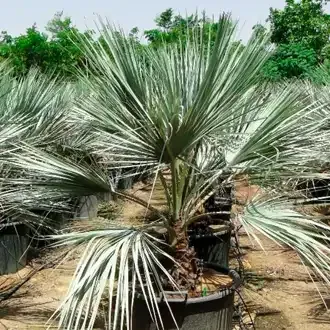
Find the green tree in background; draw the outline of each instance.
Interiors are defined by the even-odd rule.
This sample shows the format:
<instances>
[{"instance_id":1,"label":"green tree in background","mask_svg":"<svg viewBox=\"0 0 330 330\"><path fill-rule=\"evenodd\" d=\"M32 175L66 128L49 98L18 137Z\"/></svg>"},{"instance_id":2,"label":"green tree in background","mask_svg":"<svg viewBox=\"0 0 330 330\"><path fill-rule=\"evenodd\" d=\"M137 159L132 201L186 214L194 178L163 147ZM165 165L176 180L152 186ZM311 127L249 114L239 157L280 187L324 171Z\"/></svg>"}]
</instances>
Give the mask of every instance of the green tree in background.
<instances>
[{"instance_id":1,"label":"green tree in background","mask_svg":"<svg viewBox=\"0 0 330 330\"><path fill-rule=\"evenodd\" d=\"M79 45L81 41L81 37L84 35L90 37L93 33L93 31L89 30L82 33L73 25L70 17L63 17L63 12L55 14L54 18L48 23L46 29L51 35L49 43L51 58L50 68L52 68L58 72L67 76L72 74L75 67L85 65L85 59L81 48Z\"/></svg>"},{"instance_id":2,"label":"green tree in background","mask_svg":"<svg viewBox=\"0 0 330 330\"><path fill-rule=\"evenodd\" d=\"M158 16L155 20L155 23L156 21L158 27L162 28L166 31L169 31L174 24L174 12L172 8L168 8Z\"/></svg>"},{"instance_id":3,"label":"green tree in background","mask_svg":"<svg viewBox=\"0 0 330 330\"><path fill-rule=\"evenodd\" d=\"M12 64L17 75L25 74L32 67L37 67L43 72L52 72L65 77L71 77L74 66L84 65L84 57L79 46L80 38L82 34L77 28L73 26L70 17L63 17L63 13L57 13L54 17L48 24L46 28L48 35L39 31L35 25L27 29L26 33L17 37L13 37L5 32L2 33L0 43L0 57L3 59L8 59ZM83 34L89 34L91 31L87 31Z\"/></svg>"},{"instance_id":4,"label":"green tree in background","mask_svg":"<svg viewBox=\"0 0 330 330\"><path fill-rule=\"evenodd\" d=\"M169 8L156 17L155 22L157 27L154 29L144 31L144 37L147 39L149 47L159 48L167 44L172 44L177 43L184 47L187 42L187 38L193 38L193 35L199 34L200 38L200 42L204 44L206 48L210 42L211 50L216 40L216 32L218 28L218 22L208 18L204 12L200 15L194 14L188 16L175 15L173 9ZM241 40L233 41L231 51L234 53L237 49L239 52L243 51L244 47ZM234 23L227 28L235 28ZM203 31L198 30L202 27Z\"/></svg>"},{"instance_id":5,"label":"green tree in background","mask_svg":"<svg viewBox=\"0 0 330 330\"><path fill-rule=\"evenodd\" d=\"M265 79L273 81L290 78L306 78L317 82L326 81L320 77L326 74L330 76L330 16L325 11L326 0L287 0L284 9L271 9L269 18L271 38L267 48L269 52L274 44L273 54L260 72ZM12 36L6 32L0 33L0 59L7 59L13 66L14 70L17 75L25 74L32 67L37 67L43 72L51 72L63 77L70 79L74 77L75 68L86 68L87 63L80 45L85 36L94 43L95 34L91 31L81 31L74 26L70 17L65 17L62 12L58 12L46 26L46 33L41 32L35 25L27 29L25 33L19 36ZM207 17L205 13L201 15L195 14L184 16L175 13L173 9L168 8L155 18L156 27L142 33L148 43L141 42L139 27L134 27L125 38L127 37L138 46L142 53L148 47L156 48L175 43L185 46L188 38L197 33L202 36L200 40L207 47L208 43L214 45L217 27L217 23ZM253 29L253 34L257 37L266 35L269 31L263 24L256 24ZM232 51L243 50L245 46L238 40L233 42ZM110 50L106 42L101 37L100 44L108 52ZM202 25L205 33L198 33Z\"/></svg>"},{"instance_id":6,"label":"green tree in background","mask_svg":"<svg viewBox=\"0 0 330 330\"><path fill-rule=\"evenodd\" d=\"M202 26L205 31L204 35L203 42L208 43L209 41L214 44L218 23L214 22L205 15L205 13L200 17L197 13L192 15L187 16L175 15L173 9L169 8L156 17L155 22L157 27L154 29L144 31L144 35L151 47L159 47L171 43L177 43L179 42L184 45L188 36L192 34L194 30L198 29ZM209 32L211 32L211 36L209 36Z\"/></svg>"},{"instance_id":7,"label":"green tree in background","mask_svg":"<svg viewBox=\"0 0 330 330\"><path fill-rule=\"evenodd\" d=\"M286 78L306 78L311 70L317 66L318 62L318 58L316 52L311 48L307 46L303 43L294 43L292 44L285 44L279 45L276 51L272 57L268 60L263 69L263 73L266 78L272 80L280 80Z\"/></svg>"},{"instance_id":8,"label":"green tree in background","mask_svg":"<svg viewBox=\"0 0 330 330\"><path fill-rule=\"evenodd\" d=\"M327 1L321 0L303 0L299 1L291 0L286 0L286 6L282 9L270 9L270 15L268 20L271 26L271 40L277 47L274 54L266 64L263 70L264 76L268 79L273 80L277 80L285 78L309 78L311 74L320 64L328 61L329 57L330 16L324 10Z\"/></svg>"},{"instance_id":9,"label":"green tree in background","mask_svg":"<svg viewBox=\"0 0 330 330\"><path fill-rule=\"evenodd\" d=\"M18 74L22 74L26 72L30 67L37 66L41 68L47 67L49 62L50 57L49 48L47 42L47 36L44 34L38 31L36 25L26 30L26 34L20 36L15 38L12 37L5 32L2 33L2 38L0 46L0 56L4 59L9 59L14 68L15 72Z\"/></svg>"},{"instance_id":10,"label":"green tree in background","mask_svg":"<svg viewBox=\"0 0 330 330\"><path fill-rule=\"evenodd\" d=\"M329 43L330 25L330 15L326 14L324 7L327 1L323 0L302 0L298 2L294 0L286 0L286 5L283 10L275 9L271 8L270 11L269 21L271 25L271 41L278 45L283 44L302 43L319 53Z\"/></svg>"},{"instance_id":11,"label":"green tree in background","mask_svg":"<svg viewBox=\"0 0 330 330\"><path fill-rule=\"evenodd\" d=\"M320 64L323 64L322 73L326 68L330 68L330 48L329 44L330 28L330 16L325 11L326 0L286 0L286 6L282 9L276 9L270 8L270 14L269 19L271 36L269 46L273 43L275 47L274 53L267 62L262 70L262 76L268 80L279 80L293 78L309 78L313 80L315 76L314 72ZM207 22L206 27L211 31L216 31L216 23L213 23L204 13L201 18L196 14L184 17L180 15L175 15L173 9L169 8L156 17L155 21L156 25L155 29L145 31L144 34L151 47L160 47L166 44L179 42L184 45L188 36L196 29L198 29L202 21ZM268 33L267 28L261 24L256 24L253 29L253 34L257 37L263 36ZM204 38L203 42L214 42L214 34L211 34L211 39ZM238 41L233 46L233 52L237 46L243 49L242 43Z\"/></svg>"}]
</instances>

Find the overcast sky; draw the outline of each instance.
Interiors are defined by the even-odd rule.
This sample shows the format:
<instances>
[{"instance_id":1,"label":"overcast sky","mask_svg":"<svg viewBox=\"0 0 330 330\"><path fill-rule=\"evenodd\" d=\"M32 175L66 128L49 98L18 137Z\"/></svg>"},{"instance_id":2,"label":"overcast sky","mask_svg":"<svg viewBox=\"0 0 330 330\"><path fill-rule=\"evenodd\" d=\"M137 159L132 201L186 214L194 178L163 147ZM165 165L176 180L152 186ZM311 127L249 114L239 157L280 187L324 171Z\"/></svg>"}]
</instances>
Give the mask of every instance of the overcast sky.
<instances>
[{"instance_id":1,"label":"overcast sky","mask_svg":"<svg viewBox=\"0 0 330 330\"><path fill-rule=\"evenodd\" d=\"M170 7L182 14L195 12L196 9L201 10L205 9L208 16L217 15L223 11L231 11L234 18L240 18L240 37L245 41L250 34L252 26L258 22L264 22L268 15L270 7L281 8L284 6L285 0L168 0L164 1L154 0L139 0L135 1L129 0L24 0L0 0L2 4L0 14L0 30L4 30L15 36L24 33L25 29L35 23L41 30L53 16L56 11L63 11L66 15L71 16L74 23L80 28L89 27L93 27L93 22L96 14L109 18L127 31L136 26L142 31L154 27L154 20L155 16Z\"/></svg>"}]
</instances>

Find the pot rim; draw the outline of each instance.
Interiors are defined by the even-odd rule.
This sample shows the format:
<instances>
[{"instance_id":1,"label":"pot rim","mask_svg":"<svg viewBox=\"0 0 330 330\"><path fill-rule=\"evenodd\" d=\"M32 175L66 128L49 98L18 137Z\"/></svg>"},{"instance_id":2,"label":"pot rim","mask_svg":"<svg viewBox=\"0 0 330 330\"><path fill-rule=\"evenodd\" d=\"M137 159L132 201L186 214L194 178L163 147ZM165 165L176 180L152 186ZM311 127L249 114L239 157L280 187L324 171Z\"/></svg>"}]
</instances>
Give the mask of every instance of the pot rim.
<instances>
[{"instance_id":1,"label":"pot rim","mask_svg":"<svg viewBox=\"0 0 330 330\"><path fill-rule=\"evenodd\" d=\"M218 291L214 292L210 295L206 296L190 298L187 291L164 291L165 294L178 295L182 295L182 298L166 298L166 303L185 303L188 305L217 300L225 297L229 295L240 287L241 283L240 277L236 271L232 269L227 268L215 263L206 262L203 267L213 269L231 277L233 281L231 287L221 289ZM161 297L157 298L157 302L160 303L165 302L164 295L162 292ZM142 294L136 294L136 298L145 300Z\"/></svg>"}]
</instances>

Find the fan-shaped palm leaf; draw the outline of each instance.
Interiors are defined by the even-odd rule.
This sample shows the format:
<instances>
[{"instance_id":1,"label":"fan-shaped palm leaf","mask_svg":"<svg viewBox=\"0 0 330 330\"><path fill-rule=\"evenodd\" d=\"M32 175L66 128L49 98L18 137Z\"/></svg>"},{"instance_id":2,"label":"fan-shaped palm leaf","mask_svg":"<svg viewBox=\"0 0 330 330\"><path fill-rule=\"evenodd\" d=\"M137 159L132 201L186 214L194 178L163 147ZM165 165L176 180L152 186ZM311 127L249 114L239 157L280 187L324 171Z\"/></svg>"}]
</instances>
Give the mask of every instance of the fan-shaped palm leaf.
<instances>
[{"instance_id":1,"label":"fan-shaped palm leaf","mask_svg":"<svg viewBox=\"0 0 330 330\"><path fill-rule=\"evenodd\" d=\"M329 246L330 234L330 227L321 221L317 220L310 216L305 215L296 211L294 205L286 199L280 198L267 199L269 200L256 199L250 202L246 207L244 213L240 218L241 221L248 233L259 241L255 233L259 232L276 242L292 248L298 253L304 263L312 267L314 273L328 284L330 284L330 250Z\"/></svg>"},{"instance_id":2,"label":"fan-shaped palm leaf","mask_svg":"<svg viewBox=\"0 0 330 330\"><path fill-rule=\"evenodd\" d=\"M161 293L166 301L167 300L162 285L164 277L170 281L176 286L169 274L160 262L160 258L167 258L173 262L175 261L158 246L162 243L146 233L132 229L110 229L104 230L65 234L55 237L61 239L57 246L66 245L78 247L82 244L87 243L84 253L75 273L73 281L69 289L68 295L60 308L60 314L59 327L67 329L93 329L102 298L106 295L108 299L109 329L123 328L125 323L127 329L131 329L131 317L134 305L134 298L137 292L141 293L148 307L151 316L158 327L162 328L162 320L157 302Z\"/></svg>"}]
</instances>

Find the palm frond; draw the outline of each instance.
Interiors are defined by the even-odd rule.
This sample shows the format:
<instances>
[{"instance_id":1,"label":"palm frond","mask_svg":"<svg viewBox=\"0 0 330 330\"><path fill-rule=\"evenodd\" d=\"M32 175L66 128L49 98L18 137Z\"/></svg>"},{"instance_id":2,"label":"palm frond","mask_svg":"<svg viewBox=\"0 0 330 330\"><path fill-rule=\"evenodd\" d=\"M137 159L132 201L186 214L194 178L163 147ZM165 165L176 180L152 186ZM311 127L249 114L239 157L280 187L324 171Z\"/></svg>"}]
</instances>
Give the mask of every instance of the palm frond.
<instances>
[{"instance_id":1,"label":"palm frond","mask_svg":"<svg viewBox=\"0 0 330 330\"><path fill-rule=\"evenodd\" d=\"M158 328L162 328L162 321L157 301L162 293L166 302L166 296L162 287L163 280L167 279L175 286L173 279L159 261L163 258L175 261L161 249L161 242L144 232L131 229L110 228L110 229L85 232L77 232L60 235L54 238L61 240L55 246L65 246L77 247L86 244L85 251L80 261L71 283L67 296L58 311L60 315L59 322L59 328L83 330L93 329L102 299L108 299L108 325L110 329L124 328L131 329L131 320L136 294L141 294L147 305L151 316Z\"/></svg>"},{"instance_id":2,"label":"palm frond","mask_svg":"<svg viewBox=\"0 0 330 330\"><path fill-rule=\"evenodd\" d=\"M304 263L311 267L314 273L328 284L330 284L330 250L329 246L330 236L330 227L321 221L309 216L302 214L295 210L294 205L286 199L278 198L265 200L257 199L252 201L245 207L244 214L239 218L246 231L259 242L255 232L258 232L278 243L290 247L298 253Z\"/></svg>"},{"instance_id":3,"label":"palm frond","mask_svg":"<svg viewBox=\"0 0 330 330\"><path fill-rule=\"evenodd\" d=\"M26 76L19 78L15 78L9 73L1 75L0 80L0 127L4 133L1 138L1 147L4 148L7 144L20 140L39 145L43 145L55 142L69 134L69 126L67 122L68 112L72 105L73 95L73 87L69 84L64 84L54 79L54 77L42 74L36 70L30 70Z\"/></svg>"},{"instance_id":4,"label":"palm frond","mask_svg":"<svg viewBox=\"0 0 330 330\"><path fill-rule=\"evenodd\" d=\"M136 50L136 45L106 23L101 23L100 32L107 46L100 44L93 45L88 39L81 41L94 72L103 72L92 79L83 77L92 94L83 100L77 110L77 116L90 116L93 120L93 125L103 137L99 139L99 144L95 146L102 153L107 152L116 156L124 162L139 162L152 165L159 162L168 163L175 158L190 152L197 142L227 124L236 103L258 80L258 71L268 57L265 47L265 40L251 40L242 52L232 52L232 45L235 29L229 16L222 16L218 22L217 39L211 50L200 42L203 26L194 34L184 47L177 45L169 46L157 51L151 48L143 51Z\"/></svg>"},{"instance_id":5,"label":"palm frond","mask_svg":"<svg viewBox=\"0 0 330 330\"><path fill-rule=\"evenodd\" d=\"M22 146L5 154L0 157L3 164L9 164L11 171L11 176L4 179L4 185L11 186L27 190L30 186L32 192L36 189L44 193L49 193L53 198L57 195L59 197L64 194L67 196L86 196L99 193L110 192L113 190L110 178L105 171L103 171L101 166L97 167L93 163L93 166L86 164L77 164L68 158L27 145Z\"/></svg>"},{"instance_id":6,"label":"palm frond","mask_svg":"<svg viewBox=\"0 0 330 330\"><path fill-rule=\"evenodd\" d=\"M320 111L322 105L311 102L306 102L308 97L300 87L293 84L283 86L269 96L266 101L255 105L247 100L247 103L241 108L242 116L238 117L236 123L231 124L225 148L225 153L228 167L237 172L249 173L258 172L265 172L265 169L270 169L275 172L279 170L284 174L287 172L293 173L306 168L308 159L306 156L307 153L315 159L320 156L314 148L313 140L316 133L322 125L319 121L313 121L309 119L311 115ZM267 89L264 91L255 91L263 94L267 93ZM251 99L251 95L246 97Z\"/></svg>"}]
</instances>

